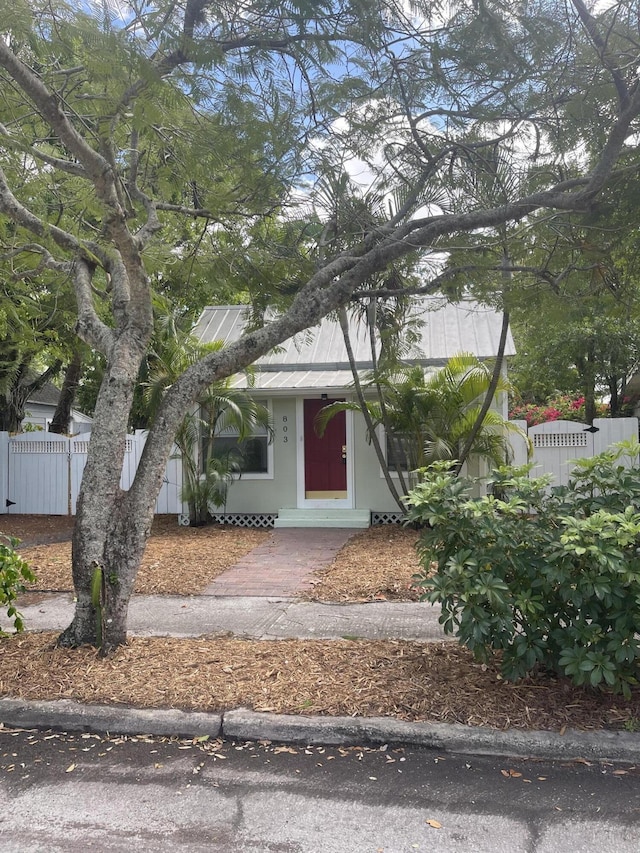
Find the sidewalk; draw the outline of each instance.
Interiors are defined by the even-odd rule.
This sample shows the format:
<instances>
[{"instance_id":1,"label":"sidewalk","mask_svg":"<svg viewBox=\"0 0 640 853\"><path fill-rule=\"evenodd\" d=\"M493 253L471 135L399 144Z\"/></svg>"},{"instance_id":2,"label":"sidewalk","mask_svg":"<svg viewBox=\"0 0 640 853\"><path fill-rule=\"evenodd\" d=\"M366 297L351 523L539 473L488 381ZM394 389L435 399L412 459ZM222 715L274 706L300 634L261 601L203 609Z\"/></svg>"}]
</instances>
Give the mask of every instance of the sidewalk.
<instances>
[{"instance_id":1,"label":"sidewalk","mask_svg":"<svg viewBox=\"0 0 640 853\"><path fill-rule=\"evenodd\" d=\"M446 639L438 622L439 609L424 603L377 602L360 604L326 604L315 602L301 602L294 599L262 596L144 596L136 595L131 600L128 623L129 633L135 636L170 636L183 638L222 633L257 639L309 638L322 639L352 638L439 641ZM31 605L18 604L29 631L62 630L71 622L74 613L73 594L35 594L30 594Z\"/></svg>"}]
</instances>

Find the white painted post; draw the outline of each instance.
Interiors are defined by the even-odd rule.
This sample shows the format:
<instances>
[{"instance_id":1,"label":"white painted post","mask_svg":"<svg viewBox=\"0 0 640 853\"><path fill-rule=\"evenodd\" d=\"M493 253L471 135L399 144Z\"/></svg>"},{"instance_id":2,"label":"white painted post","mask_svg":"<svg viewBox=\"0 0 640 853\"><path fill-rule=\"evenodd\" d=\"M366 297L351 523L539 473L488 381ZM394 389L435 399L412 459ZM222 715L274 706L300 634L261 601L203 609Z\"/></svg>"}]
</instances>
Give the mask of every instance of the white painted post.
<instances>
[{"instance_id":1,"label":"white painted post","mask_svg":"<svg viewBox=\"0 0 640 853\"><path fill-rule=\"evenodd\" d=\"M9 457L9 434L6 432L0 432L0 514L4 514L8 513L7 501L8 491Z\"/></svg>"},{"instance_id":2,"label":"white painted post","mask_svg":"<svg viewBox=\"0 0 640 853\"><path fill-rule=\"evenodd\" d=\"M524 437L513 433L508 433L507 438L513 453L512 465L517 466L525 465L530 461L528 457L528 446ZM525 435L527 434L527 424L526 420L515 420L510 422L522 430Z\"/></svg>"}]
</instances>

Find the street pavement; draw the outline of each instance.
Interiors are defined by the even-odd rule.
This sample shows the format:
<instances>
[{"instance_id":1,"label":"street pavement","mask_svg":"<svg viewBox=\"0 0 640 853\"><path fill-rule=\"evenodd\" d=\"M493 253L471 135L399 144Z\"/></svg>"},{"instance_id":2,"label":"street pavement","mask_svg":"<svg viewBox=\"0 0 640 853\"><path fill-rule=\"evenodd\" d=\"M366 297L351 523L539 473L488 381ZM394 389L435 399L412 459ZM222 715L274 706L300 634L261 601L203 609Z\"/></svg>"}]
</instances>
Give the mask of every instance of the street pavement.
<instances>
[{"instance_id":1,"label":"street pavement","mask_svg":"<svg viewBox=\"0 0 640 853\"><path fill-rule=\"evenodd\" d=\"M190 740L0 731L0 849L5 853L83 853L87 850L128 853L132 850L165 853L411 853L621 853L636 853L640 848L640 769L609 763L528 760L457 756L435 750L384 745L377 747L294 746L241 740Z\"/></svg>"}]
</instances>

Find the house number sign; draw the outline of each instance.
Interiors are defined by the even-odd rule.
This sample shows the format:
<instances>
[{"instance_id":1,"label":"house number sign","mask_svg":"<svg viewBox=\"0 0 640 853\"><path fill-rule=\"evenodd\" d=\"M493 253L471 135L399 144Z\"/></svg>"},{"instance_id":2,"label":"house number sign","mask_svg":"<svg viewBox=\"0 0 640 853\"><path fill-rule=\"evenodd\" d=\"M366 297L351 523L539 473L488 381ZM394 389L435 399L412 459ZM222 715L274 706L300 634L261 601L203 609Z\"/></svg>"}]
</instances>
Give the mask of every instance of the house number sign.
<instances>
[{"instance_id":1,"label":"house number sign","mask_svg":"<svg viewBox=\"0 0 640 853\"><path fill-rule=\"evenodd\" d=\"M288 416L284 415L282 417L282 426L283 440L282 438L283 443L288 443Z\"/></svg>"}]
</instances>

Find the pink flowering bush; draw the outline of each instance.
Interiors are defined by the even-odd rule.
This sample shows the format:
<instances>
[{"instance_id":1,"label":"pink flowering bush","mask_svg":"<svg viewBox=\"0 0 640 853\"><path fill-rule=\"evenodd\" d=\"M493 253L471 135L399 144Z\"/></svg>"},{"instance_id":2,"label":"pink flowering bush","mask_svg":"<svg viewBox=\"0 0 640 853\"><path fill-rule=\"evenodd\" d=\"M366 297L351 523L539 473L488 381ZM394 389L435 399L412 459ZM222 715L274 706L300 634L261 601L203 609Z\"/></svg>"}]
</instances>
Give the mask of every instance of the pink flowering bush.
<instances>
[{"instance_id":1,"label":"pink flowering bush","mask_svg":"<svg viewBox=\"0 0 640 853\"><path fill-rule=\"evenodd\" d=\"M585 396L574 398L569 395L560 395L548 400L546 404L515 404L509 411L509 420L526 420L528 426L533 426L539 424L556 420L565 420L581 422L585 422ZM596 417L607 417L609 408L604 404L596 404Z\"/></svg>"}]
</instances>

